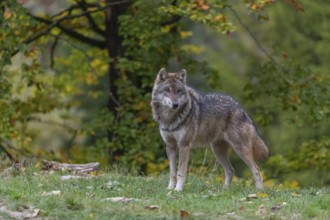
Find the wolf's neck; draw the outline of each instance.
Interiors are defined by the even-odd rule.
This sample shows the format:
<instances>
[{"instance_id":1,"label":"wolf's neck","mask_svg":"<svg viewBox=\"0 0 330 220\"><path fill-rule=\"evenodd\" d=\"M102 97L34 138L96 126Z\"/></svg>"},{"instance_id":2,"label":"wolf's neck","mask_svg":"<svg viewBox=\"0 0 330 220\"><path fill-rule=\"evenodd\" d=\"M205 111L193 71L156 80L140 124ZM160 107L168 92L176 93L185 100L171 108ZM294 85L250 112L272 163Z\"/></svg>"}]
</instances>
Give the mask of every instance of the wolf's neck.
<instances>
[{"instance_id":1,"label":"wolf's neck","mask_svg":"<svg viewBox=\"0 0 330 220\"><path fill-rule=\"evenodd\" d=\"M163 106L160 105L158 111L158 120L160 125L160 129L168 131L173 131L179 129L181 125L183 125L186 120L189 116L192 110L191 98L190 100L190 97L186 103L182 105L182 107L176 110L173 110L167 107Z\"/></svg>"}]
</instances>

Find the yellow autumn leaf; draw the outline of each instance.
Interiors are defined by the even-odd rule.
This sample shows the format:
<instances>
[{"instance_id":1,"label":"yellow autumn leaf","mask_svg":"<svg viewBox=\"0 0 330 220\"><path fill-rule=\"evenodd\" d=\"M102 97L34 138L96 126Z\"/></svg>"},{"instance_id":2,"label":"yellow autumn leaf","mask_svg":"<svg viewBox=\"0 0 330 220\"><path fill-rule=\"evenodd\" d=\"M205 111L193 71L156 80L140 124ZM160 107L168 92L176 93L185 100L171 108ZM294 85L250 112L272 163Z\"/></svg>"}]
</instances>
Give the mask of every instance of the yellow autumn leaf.
<instances>
[{"instance_id":1,"label":"yellow autumn leaf","mask_svg":"<svg viewBox=\"0 0 330 220\"><path fill-rule=\"evenodd\" d=\"M4 19L6 20L10 18L13 14L9 8L5 7L4 15Z\"/></svg>"},{"instance_id":2,"label":"yellow autumn leaf","mask_svg":"<svg viewBox=\"0 0 330 220\"><path fill-rule=\"evenodd\" d=\"M199 53L203 52L203 48L202 47L193 45L185 44L186 45L182 45L182 50L187 51L185 52L196 54L201 54Z\"/></svg>"},{"instance_id":3,"label":"yellow autumn leaf","mask_svg":"<svg viewBox=\"0 0 330 220\"><path fill-rule=\"evenodd\" d=\"M292 180L289 185L289 186L291 189L295 189L299 188L299 182L295 180Z\"/></svg>"},{"instance_id":4,"label":"yellow autumn leaf","mask_svg":"<svg viewBox=\"0 0 330 220\"><path fill-rule=\"evenodd\" d=\"M95 171L91 171L89 174L92 176L98 176L100 173L100 171L96 170Z\"/></svg>"},{"instance_id":5,"label":"yellow autumn leaf","mask_svg":"<svg viewBox=\"0 0 330 220\"><path fill-rule=\"evenodd\" d=\"M192 32L190 31L180 31L180 34L181 38L184 38L182 39L192 36Z\"/></svg>"},{"instance_id":6,"label":"yellow autumn leaf","mask_svg":"<svg viewBox=\"0 0 330 220\"><path fill-rule=\"evenodd\" d=\"M39 160L35 165L35 166L33 167L38 168L42 165L41 164Z\"/></svg>"},{"instance_id":7,"label":"yellow autumn leaf","mask_svg":"<svg viewBox=\"0 0 330 220\"><path fill-rule=\"evenodd\" d=\"M257 9L257 5L255 4L251 4L250 6L250 10L251 9L255 11Z\"/></svg>"},{"instance_id":8,"label":"yellow autumn leaf","mask_svg":"<svg viewBox=\"0 0 330 220\"><path fill-rule=\"evenodd\" d=\"M27 58L36 58L38 54L37 50L35 49L30 49L24 52L24 56Z\"/></svg>"},{"instance_id":9,"label":"yellow autumn leaf","mask_svg":"<svg viewBox=\"0 0 330 220\"><path fill-rule=\"evenodd\" d=\"M25 137L23 142L24 144L28 144L32 142L32 138L30 137Z\"/></svg>"},{"instance_id":10,"label":"yellow autumn leaf","mask_svg":"<svg viewBox=\"0 0 330 220\"><path fill-rule=\"evenodd\" d=\"M97 80L96 79L95 75L91 73L88 73L85 79L86 84L90 85L95 84Z\"/></svg>"},{"instance_id":11,"label":"yellow autumn leaf","mask_svg":"<svg viewBox=\"0 0 330 220\"><path fill-rule=\"evenodd\" d=\"M134 109L137 110L141 110L145 107L145 103L143 102L138 102L140 103L136 103L138 104L134 106Z\"/></svg>"},{"instance_id":12,"label":"yellow autumn leaf","mask_svg":"<svg viewBox=\"0 0 330 220\"><path fill-rule=\"evenodd\" d=\"M301 194L299 194L294 192L290 194L292 195L290 196L295 197L301 197Z\"/></svg>"},{"instance_id":13,"label":"yellow autumn leaf","mask_svg":"<svg viewBox=\"0 0 330 220\"><path fill-rule=\"evenodd\" d=\"M284 188L295 189L299 188L299 182L295 180L290 180L292 181L285 181L282 186Z\"/></svg>"},{"instance_id":14,"label":"yellow autumn leaf","mask_svg":"<svg viewBox=\"0 0 330 220\"><path fill-rule=\"evenodd\" d=\"M65 92L70 93L73 91L73 87L71 85L67 84L66 84L64 88Z\"/></svg>"},{"instance_id":15,"label":"yellow autumn leaf","mask_svg":"<svg viewBox=\"0 0 330 220\"><path fill-rule=\"evenodd\" d=\"M51 30L51 34L55 35L57 35L55 36L60 35L61 31L61 29L60 29L56 27L57 28L52 28Z\"/></svg>"},{"instance_id":16,"label":"yellow autumn leaf","mask_svg":"<svg viewBox=\"0 0 330 220\"><path fill-rule=\"evenodd\" d=\"M96 74L99 76L103 76L106 72L108 68L108 64L102 60L100 59L94 59L91 63L90 65L96 70Z\"/></svg>"},{"instance_id":17,"label":"yellow autumn leaf","mask_svg":"<svg viewBox=\"0 0 330 220\"><path fill-rule=\"evenodd\" d=\"M258 198L264 198L269 197L269 195L265 193L261 192L259 192L256 194Z\"/></svg>"},{"instance_id":18,"label":"yellow autumn leaf","mask_svg":"<svg viewBox=\"0 0 330 220\"><path fill-rule=\"evenodd\" d=\"M170 25L166 25L161 28L161 33L167 33L171 30L171 26Z\"/></svg>"}]
</instances>

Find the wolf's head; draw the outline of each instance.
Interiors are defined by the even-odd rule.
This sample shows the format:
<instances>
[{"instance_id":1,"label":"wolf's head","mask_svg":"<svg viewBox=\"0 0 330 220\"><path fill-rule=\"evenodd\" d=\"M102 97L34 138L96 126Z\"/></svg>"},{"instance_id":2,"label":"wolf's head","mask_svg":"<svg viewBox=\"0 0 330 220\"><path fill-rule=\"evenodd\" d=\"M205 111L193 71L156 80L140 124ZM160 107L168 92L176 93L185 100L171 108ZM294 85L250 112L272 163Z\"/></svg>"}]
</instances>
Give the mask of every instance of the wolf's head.
<instances>
[{"instance_id":1,"label":"wolf's head","mask_svg":"<svg viewBox=\"0 0 330 220\"><path fill-rule=\"evenodd\" d=\"M152 94L152 102L160 104L174 110L179 108L188 101L188 97L186 85L186 74L187 76L186 70L183 69L176 73L168 73L164 67L159 72L156 78Z\"/></svg>"}]
</instances>

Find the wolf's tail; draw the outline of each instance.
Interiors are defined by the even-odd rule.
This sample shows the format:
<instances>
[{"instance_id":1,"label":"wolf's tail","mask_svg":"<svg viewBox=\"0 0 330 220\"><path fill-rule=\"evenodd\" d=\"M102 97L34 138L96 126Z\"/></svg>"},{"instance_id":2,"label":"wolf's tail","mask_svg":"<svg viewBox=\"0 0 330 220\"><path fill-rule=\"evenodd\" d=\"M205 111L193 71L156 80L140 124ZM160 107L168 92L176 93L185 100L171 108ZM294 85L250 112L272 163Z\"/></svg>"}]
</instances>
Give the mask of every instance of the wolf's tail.
<instances>
[{"instance_id":1,"label":"wolf's tail","mask_svg":"<svg viewBox=\"0 0 330 220\"><path fill-rule=\"evenodd\" d=\"M266 145L262 139L257 135L259 134L255 134L255 135L252 142L253 142L253 146L252 151L254 159L258 160L259 161L263 161L267 159L269 155L269 151Z\"/></svg>"}]
</instances>

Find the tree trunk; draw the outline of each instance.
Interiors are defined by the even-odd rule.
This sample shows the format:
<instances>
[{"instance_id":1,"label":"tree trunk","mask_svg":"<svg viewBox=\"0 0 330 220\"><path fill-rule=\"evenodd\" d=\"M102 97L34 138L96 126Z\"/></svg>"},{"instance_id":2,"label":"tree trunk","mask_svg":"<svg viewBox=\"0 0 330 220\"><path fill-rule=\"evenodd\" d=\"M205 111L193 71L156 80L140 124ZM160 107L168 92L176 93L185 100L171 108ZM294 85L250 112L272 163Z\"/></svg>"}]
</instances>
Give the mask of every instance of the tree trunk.
<instances>
[{"instance_id":1,"label":"tree trunk","mask_svg":"<svg viewBox=\"0 0 330 220\"><path fill-rule=\"evenodd\" d=\"M118 113L116 109L120 102L117 91L118 91L117 87L116 82L120 77L120 73L116 67L117 62L119 57L123 55L124 51L122 44L123 39L119 34L119 22L118 20L119 16L125 13L130 3L121 4L115 5L105 10L105 15L106 37L106 46L108 54L110 58L108 73L109 96L108 103L108 107L109 111L114 115L115 119L114 123L116 123L118 118ZM121 150L115 150L108 148L109 160L108 162L111 166L114 162L114 158L122 154ZM108 133L108 141L111 142L114 137L114 133L110 131ZM107 0L108 4L112 0Z\"/></svg>"}]
</instances>

